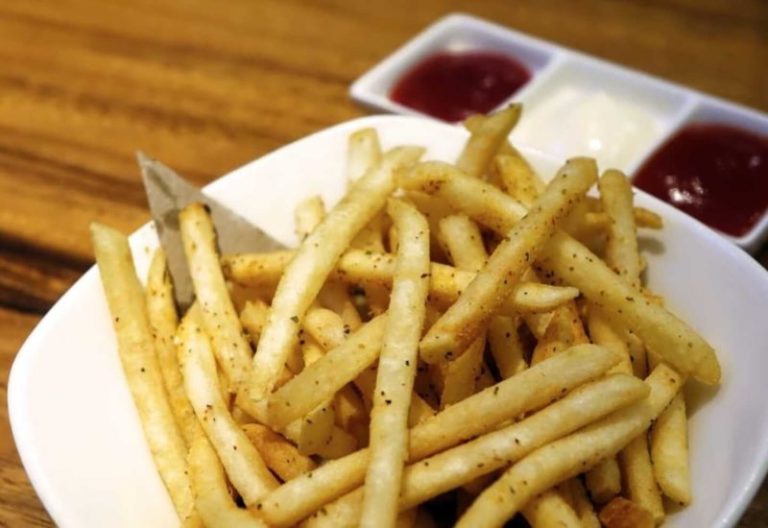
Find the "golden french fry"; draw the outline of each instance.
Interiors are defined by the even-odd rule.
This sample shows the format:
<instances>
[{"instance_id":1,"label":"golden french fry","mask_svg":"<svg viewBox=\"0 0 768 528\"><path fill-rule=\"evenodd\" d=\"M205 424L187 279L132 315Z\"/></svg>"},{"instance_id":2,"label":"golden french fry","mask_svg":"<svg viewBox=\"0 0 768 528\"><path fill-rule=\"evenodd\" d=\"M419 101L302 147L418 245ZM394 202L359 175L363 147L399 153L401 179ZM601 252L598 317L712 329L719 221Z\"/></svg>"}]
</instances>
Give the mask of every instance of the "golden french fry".
<instances>
[{"instance_id":1,"label":"golden french fry","mask_svg":"<svg viewBox=\"0 0 768 528\"><path fill-rule=\"evenodd\" d=\"M266 302L260 299L254 299L245 302L239 316L241 324L244 329L248 334L254 344L258 342L267 319L267 315L269 308Z\"/></svg>"},{"instance_id":2,"label":"golden french fry","mask_svg":"<svg viewBox=\"0 0 768 528\"><path fill-rule=\"evenodd\" d=\"M618 455L618 459L625 482L625 496L651 513L656 524L661 524L665 514L661 495L654 476L654 472L650 457L647 435L645 431L631 441Z\"/></svg>"},{"instance_id":3,"label":"golden french fry","mask_svg":"<svg viewBox=\"0 0 768 528\"><path fill-rule=\"evenodd\" d=\"M163 378L155 351L144 293L137 277L127 238L119 232L101 224L93 223L90 227L95 256L117 339L119 357L133 400L138 412L146 440L159 473L168 491L180 520L194 515L193 497L187 472L185 440L177 424L163 385Z\"/></svg>"},{"instance_id":4,"label":"golden french fry","mask_svg":"<svg viewBox=\"0 0 768 528\"><path fill-rule=\"evenodd\" d=\"M486 341L485 336L481 336L470 345L465 353L455 360L439 365L444 369L441 395L440 400L441 408L452 405L474 394L476 381L480 379L480 373L483 366L483 359Z\"/></svg>"},{"instance_id":5,"label":"golden french fry","mask_svg":"<svg viewBox=\"0 0 768 528\"><path fill-rule=\"evenodd\" d=\"M456 267L463 270L478 272L486 263L488 256L483 243L482 234L476 224L465 215L450 215L441 219L438 224L438 236L446 254L453 262Z\"/></svg>"},{"instance_id":6,"label":"golden french fry","mask_svg":"<svg viewBox=\"0 0 768 528\"><path fill-rule=\"evenodd\" d=\"M585 472L585 482L591 496L595 503L602 504L610 500L621 492L621 472L617 461L615 457L611 457L600 462L592 468Z\"/></svg>"},{"instance_id":7,"label":"golden french fry","mask_svg":"<svg viewBox=\"0 0 768 528\"><path fill-rule=\"evenodd\" d=\"M656 525L650 512L646 510L639 505L622 497L617 497L603 507L599 515L600 520L605 528L654 528Z\"/></svg>"},{"instance_id":8,"label":"golden french fry","mask_svg":"<svg viewBox=\"0 0 768 528\"><path fill-rule=\"evenodd\" d=\"M359 230L372 219L394 189L395 181L394 173L416 161L424 150L414 147L403 147L389 151L383 158L381 163L370 170L354 184L344 199L332 209L317 228L302 243L280 279L271 306L267 323L253 359L249 389L251 398L259 399L268 395L273 389L288 355L297 342L297 331L306 311L314 300L338 259Z\"/></svg>"},{"instance_id":9,"label":"golden french fry","mask_svg":"<svg viewBox=\"0 0 768 528\"><path fill-rule=\"evenodd\" d=\"M246 339L236 311L229 295L219 261L215 231L210 217L203 204L195 203L187 206L179 214L180 230L197 301L201 310L203 327L210 337L214 352L226 378L226 389L233 394L238 391L241 384L248 376L252 353L250 346Z\"/></svg>"},{"instance_id":10,"label":"golden french fry","mask_svg":"<svg viewBox=\"0 0 768 528\"><path fill-rule=\"evenodd\" d=\"M589 340L584 330L578 311L574 302L570 301L555 309L546 331L538 342L531 359L531 363L534 364L574 345L588 343Z\"/></svg>"},{"instance_id":11,"label":"golden french fry","mask_svg":"<svg viewBox=\"0 0 768 528\"><path fill-rule=\"evenodd\" d=\"M591 301L605 310L606 315L628 327L650 348L658 353L681 373L688 374L705 383L716 384L720 378L720 367L713 349L695 330L622 280L597 257L581 244L562 233L557 233L543 251L537 264L567 284L574 286Z\"/></svg>"},{"instance_id":12,"label":"golden french fry","mask_svg":"<svg viewBox=\"0 0 768 528\"><path fill-rule=\"evenodd\" d=\"M483 492L456 524L458 528L493 526L498 526L527 504L530 499L545 490L592 467L601 460L614 455L636 436L646 431L653 419L658 416L674 397L682 385L683 378L665 365L661 365L645 380L652 390L646 399L607 417L577 432L539 448L514 465L498 480Z\"/></svg>"},{"instance_id":13,"label":"golden french fry","mask_svg":"<svg viewBox=\"0 0 768 528\"><path fill-rule=\"evenodd\" d=\"M564 352L470 397L442 411L411 429L409 439L409 461L414 462L493 429L505 421L542 407L576 387L600 376L618 361L613 353L601 347L590 345L581 345ZM263 519L277 526L289 526L311 514L330 501L350 491L363 482L369 455L367 450L361 450L346 457L327 463L313 472L312 478L301 476L283 485L271 493L261 502Z\"/></svg>"},{"instance_id":14,"label":"golden french fry","mask_svg":"<svg viewBox=\"0 0 768 528\"><path fill-rule=\"evenodd\" d=\"M203 433L196 436L191 446L189 456L189 471L195 497L195 505L202 521L209 528L267 528L266 524L248 511L237 506L230 495L223 468L216 453Z\"/></svg>"},{"instance_id":15,"label":"golden french fry","mask_svg":"<svg viewBox=\"0 0 768 528\"><path fill-rule=\"evenodd\" d=\"M502 379L506 379L524 370L528 367L524 354L524 347L518 333L517 322L516 318L501 316L491 318L488 329L487 336L491 351L497 368Z\"/></svg>"},{"instance_id":16,"label":"golden french fry","mask_svg":"<svg viewBox=\"0 0 768 528\"><path fill-rule=\"evenodd\" d=\"M572 478L557 487L566 494L571 505L578 516L583 528L601 528L600 521L594 508L580 479L576 478Z\"/></svg>"},{"instance_id":17,"label":"golden french fry","mask_svg":"<svg viewBox=\"0 0 768 528\"><path fill-rule=\"evenodd\" d=\"M485 175L494 157L519 119L522 111L522 104L512 104L507 108L487 117L471 131L471 135L456 163L457 168L472 177L480 178Z\"/></svg>"},{"instance_id":18,"label":"golden french fry","mask_svg":"<svg viewBox=\"0 0 768 528\"><path fill-rule=\"evenodd\" d=\"M336 424L344 430L354 436L359 446L367 445L369 437L368 431L369 413L361 397L352 384L347 384L338 391L334 399L334 412Z\"/></svg>"},{"instance_id":19,"label":"golden french fry","mask_svg":"<svg viewBox=\"0 0 768 528\"><path fill-rule=\"evenodd\" d=\"M494 160L494 171L498 176L500 188L525 206L530 207L544 190L545 186L522 156L517 155L499 154Z\"/></svg>"},{"instance_id":20,"label":"golden french fry","mask_svg":"<svg viewBox=\"0 0 768 528\"><path fill-rule=\"evenodd\" d=\"M360 250L349 250L340 258L334 273L335 277L350 284L357 284L381 286L388 290L391 286L395 265L394 255ZM224 257L222 265L228 278L238 283L255 287L267 287L270 281L276 282L292 256L292 252L276 252L263 254L245 254ZM501 311L507 314L539 312L547 312L568 301L576 298L579 294L579 290L572 287L553 286L531 282L523 282L515 286L509 297L503 300ZM430 267L429 274L430 299L446 307L454 302L473 280L477 274L450 266L433 262Z\"/></svg>"},{"instance_id":21,"label":"golden french fry","mask_svg":"<svg viewBox=\"0 0 768 528\"><path fill-rule=\"evenodd\" d=\"M382 153L377 132L371 128L365 128L357 131L351 134L348 140L347 154L346 159L346 168L347 182L351 185L356 181L363 177L370 169L374 167L381 161Z\"/></svg>"},{"instance_id":22,"label":"golden french fry","mask_svg":"<svg viewBox=\"0 0 768 528\"><path fill-rule=\"evenodd\" d=\"M304 240L317 226L321 222L325 215L325 205L322 199L319 195L314 195L303 200L297 204L294 210L294 215L295 231L299 240Z\"/></svg>"},{"instance_id":23,"label":"golden french fry","mask_svg":"<svg viewBox=\"0 0 768 528\"><path fill-rule=\"evenodd\" d=\"M318 299L321 305L339 314L344 324L348 326L353 331L358 329L362 324L362 320L356 307L347 290L347 286L343 283L339 281L328 281L323 287L318 295Z\"/></svg>"},{"instance_id":24,"label":"golden french fry","mask_svg":"<svg viewBox=\"0 0 768 528\"><path fill-rule=\"evenodd\" d=\"M148 317L160 368L169 402L179 429L184 438L187 447L191 444L197 429L196 418L187 398L173 340L178 321L173 295L173 290L164 253L161 248L154 253L148 274L146 292L146 302Z\"/></svg>"},{"instance_id":25,"label":"golden french fry","mask_svg":"<svg viewBox=\"0 0 768 528\"><path fill-rule=\"evenodd\" d=\"M408 418L418 357L418 347L426 314L426 303L429 286L428 274L430 263L428 222L411 204L391 198L387 210L398 231L398 248L396 269L379 361L370 426L370 460L366 475L366 490L360 527L394 526L397 515L397 503L403 466L408 454Z\"/></svg>"},{"instance_id":26,"label":"golden french fry","mask_svg":"<svg viewBox=\"0 0 768 528\"><path fill-rule=\"evenodd\" d=\"M522 508L521 512L532 528L556 527L567 528L582 528L581 522L577 514L562 494L555 489L550 489L535 497Z\"/></svg>"},{"instance_id":27,"label":"golden french fry","mask_svg":"<svg viewBox=\"0 0 768 528\"><path fill-rule=\"evenodd\" d=\"M229 479L246 504L250 506L279 484L267 468L259 453L233 419L221 391L211 344L198 319L199 314L196 310L188 312L178 329L178 346L186 392L200 424L219 457Z\"/></svg>"},{"instance_id":28,"label":"golden french fry","mask_svg":"<svg viewBox=\"0 0 768 528\"><path fill-rule=\"evenodd\" d=\"M299 475L315 469L317 466L312 459L301 454L297 448L280 435L263 425L255 423L242 425L243 431L259 452L264 460L265 464L285 482Z\"/></svg>"},{"instance_id":29,"label":"golden french fry","mask_svg":"<svg viewBox=\"0 0 768 528\"><path fill-rule=\"evenodd\" d=\"M588 306L588 311L587 324L592 342L610 349L622 358L621 362L615 367L615 372L633 373L633 368L627 343L624 340L614 328L610 321L605 316L601 307L590 303Z\"/></svg>"},{"instance_id":30,"label":"golden french fry","mask_svg":"<svg viewBox=\"0 0 768 528\"><path fill-rule=\"evenodd\" d=\"M562 437L614 411L646 397L650 390L642 381L626 375L615 375L583 385L560 400L519 422L481 436L471 441L409 465L404 472L399 508L405 510L506 466L542 445ZM363 489L360 488L325 506L325 511L332 513L331 517L344 525L353 525L359 516ZM314 524L323 525L322 515L317 515L318 519Z\"/></svg>"},{"instance_id":31,"label":"golden french fry","mask_svg":"<svg viewBox=\"0 0 768 528\"><path fill-rule=\"evenodd\" d=\"M683 394L679 393L659 417L651 429L650 446L654 474L659 486L664 494L672 500L682 505L687 505L691 500L691 487L688 454L687 424L685 402Z\"/></svg>"},{"instance_id":32,"label":"golden french fry","mask_svg":"<svg viewBox=\"0 0 768 528\"><path fill-rule=\"evenodd\" d=\"M636 229L632 207L633 193L629 180L620 171L611 169L605 172L601 177L598 183L602 205L610 220L606 247L605 260L616 273L623 277L635 288L640 288L640 281L641 261L637 242Z\"/></svg>"},{"instance_id":33,"label":"golden french fry","mask_svg":"<svg viewBox=\"0 0 768 528\"><path fill-rule=\"evenodd\" d=\"M553 233L557 221L568 213L573 206L596 180L596 166L593 160L574 158L566 163L543 193L530 213L510 230L490 257L486 266L481 270L459 298L429 330L420 345L420 357L427 363L454 359L462 354L470 342L474 340L492 315L496 312ZM422 164L421 167L435 167L435 164Z\"/></svg>"},{"instance_id":34,"label":"golden french fry","mask_svg":"<svg viewBox=\"0 0 768 528\"><path fill-rule=\"evenodd\" d=\"M378 358L386 322L386 316L379 316L362 327L345 341L331 350L281 387L268 398L267 406L270 424L280 428L292 421L300 418L325 401L331 398L342 387L354 379Z\"/></svg>"}]
</instances>

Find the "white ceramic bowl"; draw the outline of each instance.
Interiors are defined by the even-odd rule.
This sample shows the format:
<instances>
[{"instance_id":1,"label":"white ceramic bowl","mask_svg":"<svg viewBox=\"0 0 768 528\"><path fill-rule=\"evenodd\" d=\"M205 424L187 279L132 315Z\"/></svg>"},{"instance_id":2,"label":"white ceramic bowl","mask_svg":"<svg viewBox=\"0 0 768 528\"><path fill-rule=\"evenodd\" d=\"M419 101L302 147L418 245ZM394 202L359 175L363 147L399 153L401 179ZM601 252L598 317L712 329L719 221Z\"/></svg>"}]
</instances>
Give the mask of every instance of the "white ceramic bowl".
<instances>
[{"instance_id":1,"label":"white ceramic bowl","mask_svg":"<svg viewBox=\"0 0 768 528\"><path fill-rule=\"evenodd\" d=\"M29 478L55 522L61 527L169 527L177 525L171 503L156 473L120 367L114 336L96 269L91 269L66 293L31 334L16 358L9 381L9 409L14 436ZM638 191L637 202L664 215L666 226L660 233L643 233L651 288L664 295L671 309L697 328L717 348L724 372L721 389L696 395L690 427L694 503L669 519L669 527L722 527L735 525L765 475L768 454L768 385L764 380L768 369L768 327L764 320L768 307L768 273L743 252L701 224L661 202ZM347 135L361 127L376 127L384 147L407 143L427 146L427 158L454 161L467 136L463 130L431 120L410 117L374 116L344 123L308 137L249 164L210 185L206 191L289 245L293 242L292 209L300 199L319 192L330 205L339 198L345 185L343 172ZM147 225L131 237L139 273L145 273L151 251L157 243L153 229ZM552 175L558 163L534 153L528 155L542 175Z\"/></svg>"}]
</instances>

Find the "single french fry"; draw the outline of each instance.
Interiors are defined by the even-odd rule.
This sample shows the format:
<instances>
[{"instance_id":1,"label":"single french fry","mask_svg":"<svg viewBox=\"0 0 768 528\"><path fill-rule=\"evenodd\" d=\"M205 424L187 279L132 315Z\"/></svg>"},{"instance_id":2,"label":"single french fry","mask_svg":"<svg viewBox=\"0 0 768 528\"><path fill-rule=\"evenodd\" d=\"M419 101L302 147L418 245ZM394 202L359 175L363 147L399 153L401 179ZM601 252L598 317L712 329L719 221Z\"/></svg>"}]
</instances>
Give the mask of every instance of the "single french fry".
<instances>
[{"instance_id":1,"label":"single french fry","mask_svg":"<svg viewBox=\"0 0 768 528\"><path fill-rule=\"evenodd\" d=\"M532 528L544 528L548 527L571 528L582 528L581 522L577 514L564 497L555 489L550 489L535 497L524 506L521 511L524 516Z\"/></svg>"},{"instance_id":2,"label":"single french fry","mask_svg":"<svg viewBox=\"0 0 768 528\"><path fill-rule=\"evenodd\" d=\"M254 346L258 343L264 326L266 323L269 307L262 299L254 298L245 302L239 316L240 322L243 328L250 338L251 342ZM287 358L286 363L287 369L283 369L283 375L293 376L293 373L300 372L304 367L304 363L301 351L298 347L295 347ZM284 379L277 384L281 385L288 380Z\"/></svg>"},{"instance_id":3,"label":"single french fry","mask_svg":"<svg viewBox=\"0 0 768 528\"><path fill-rule=\"evenodd\" d=\"M418 347L426 314L426 303L429 287L428 273L430 264L428 222L411 204L390 198L387 209L398 231L398 248L396 269L379 362L371 416L370 435L370 460L366 475L366 490L360 527L394 526L397 515L397 503L403 466L408 456L408 419L418 356Z\"/></svg>"},{"instance_id":4,"label":"single french fry","mask_svg":"<svg viewBox=\"0 0 768 528\"><path fill-rule=\"evenodd\" d=\"M658 353L682 374L688 374L705 383L716 384L720 378L720 367L713 349L695 330L622 280L597 257L582 245L562 233L557 233L542 253L537 264L567 284L577 287L590 301L604 308L607 315L631 329L646 345Z\"/></svg>"},{"instance_id":5,"label":"single french fry","mask_svg":"<svg viewBox=\"0 0 768 528\"><path fill-rule=\"evenodd\" d=\"M179 214L180 230L196 297L201 310L203 327L210 337L214 352L226 378L226 388L230 393L235 393L248 376L252 353L250 346L246 339L236 311L229 295L220 265L213 223L204 205L199 203L193 203L184 208Z\"/></svg>"},{"instance_id":6,"label":"single french fry","mask_svg":"<svg viewBox=\"0 0 768 528\"><path fill-rule=\"evenodd\" d=\"M647 345L683 374L690 374L703 383L718 384L720 377L720 367L713 348L691 327L678 319L653 299L627 285L585 246L563 232L557 232L544 247L537 264L547 275L558 278L564 283L575 287L590 301L614 308L610 315L634 332ZM503 235L527 213L525 207L499 190L479 180L463 176L450 166L433 167L423 162L408 173L401 183L407 188L424 190L441 197L458 211Z\"/></svg>"},{"instance_id":7,"label":"single french fry","mask_svg":"<svg viewBox=\"0 0 768 528\"><path fill-rule=\"evenodd\" d=\"M352 331L357 330L362 324L362 320L353 301L348 293L346 285L339 281L331 280L325 284L318 295L318 299L321 305L339 314L344 324L349 327Z\"/></svg>"},{"instance_id":8,"label":"single french fry","mask_svg":"<svg viewBox=\"0 0 768 528\"><path fill-rule=\"evenodd\" d=\"M380 316L367 323L345 341L333 348L317 361L306 367L303 371L269 396L267 405L269 424L280 428L292 421L300 418L319 405L330 398L345 385L354 379L378 358L385 328L386 316Z\"/></svg>"},{"instance_id":9,"label":"single french fry","mask_svg":"<svg viewBox=\"0 0 768 528\"><path fill-rule=\"evenodd\" d=\"M298 239L303 241L317 226L321 222L325 215L325 205L322 198L318 195L313 195L299 202L294 209L294 215L295 231Z\"/></svg>"},{"instance_id":10,"label":"single french fry","mask_svg":"<svg viewBox=\"0 0 768 528\"><path fill-rule=\"evenodd\" d=\"M339 260L334 275L338 279L350 284L379 285L388 289L391 285L395 264L394 255L360 250L348 250ZM291 259L292 252L275 252L262 254L244 254L224 257L222 265L228 278L238 283L258 287L268 286L270 280L276 282L285 266ZM579 294L579 290L572 287L554 286L532 282L523 282L515 286L509 297L503 300L501 311L506 314L547 312L568 301L576 298ZM432 262L429 272L430 299L445 307L453 303L475 278L476 274L450 266Z\"/></svg>"},{"instance_id":11,"label":"single french fry","mask_svg":"<svg viewBox=\"0 0 768 528\"><path fill-rule=\"evenodd\" d=\"M402 510L411 508L441 494L505 467L539 447L573 432L590 423L647 396L650 390L641 380L625 375L614 375L581 386L563 398L521 421L492 432L428 458L409 464L403 474L403 487L398 507ZM325 506L324 510L343 525L354 525L360 513L362 487ZM313 516L316 526L324 525L322 513Z\"/></svg>"},{"instance_id":12,"label":"single french fry","mask_svg":"<svg viewBox=\"0 0 768 528\"><path fill-rule=\"evenodd\" d=\"M320 446L315 454L325 460L334 460L348 455L356 451L359 447L357 441L354 436L339 427L334 426L328 439L324 445Z\"/></svg>"},{"instance_id":13,"label":"single french fry","mask_svg":"<svg viewBox=\"0 0 768 528\"><path fill-rule=\"evenodd\" d=\"M260 299L254 299L245 302L239 316L241 324L244 329L248 334L254 344L257 344L266 321L269 308L267 303Z\"/></svg>"},{"instance_id":14,"label":"single french fry","mask_svg":"<svg viewBox=\"0 0 768 528\"><path fill-rule=\"evenodd\" d=\"M472 177L481 178L486 174L493 158L519 119L522 111L522 104L512 104L507 108L485 118L473 131L456 163L457 168Z\"/></svg>"},{"instance_id":15,"label":"single french fry","mask_svg":"<svg viewBox=\"0 0 768 528\"><path fill-rule=\"evenodd\" d=\"M173 290L163 249L157 249L153 257L147 278L146 301L148 317L160 368L168 398L177 425L184 438L186 446L190 446L196 432L196 418L187 398L173 340L178 321L173 295Z\"/></svg>"},{"instance_id":16,"label":"single french fry","mask_svg":"<svg viewBox=\"0 0 768 528\"><path fill-rule=\"evenodd\" d=\"M335 426L335 418L333 406L333 400L326 400L308 413L303 417L288 424L282 432L297 445L299 452L305 455L311 455L319 453L331 440Z\"/></svg>"},{"instance_id":17,"label":"single french fry","mask_svg":"<svg viewBox=\"0 0 768 528\"><path fill-rule=\"evenodd\" d=\"M206 437L201 431L192 444L189 455L189 471L195 497L195 505L202 521L209 528L267 528L266 524L247 510L239 508L232 499L230 495L223 467L216 453Z\"/></svg>"},{"instance_id":18,"label":"single french fry","mask_svg":"<svg viewBox=\"0 0 768 528\"><path fill-rule=\"evenodd\" d=\"M259 452L268 468L278 475L284 482L302 474L314 470L317 466L312 459L301 454L297 448L280 435L263 425L255 423L242 425L243 431Z\"/></svg>"},{"instance_id":19,"label":"single french fry","mask_svg":"<svg viewBox=\"0 0 768 528\"><path fill-rule=\"evenodd\" d=\"M545 406L581 384L599 377L619 360L613 353L603 348L592 345L581 345L564 352L470 397L442 411L411 429L409 439L409 461L412 463L471 438L486 433L505 421ZM368 450L361 450L348 456L325 464L313 472L312 478L301 476L283 485L268 495L261 503L261 515L268 523L278 526L289 526L311 514L330 501L350 491L363 482L369 455ZM565 422L560 416L557 422Z\"/></svg>"},{"instance_id":20,"label":"single french fry","mask_svg":"<svg viewBox=\"0 0 768 528\"><path fill-rule=\"evenodd\" d=\"M316 340L323 350L328 351L344 341L351 331L350 327L345 325L342 320L340 315L333 311L325 308L315 307L308 310L303 323L303 328L307 335Z\"/></svg>"},{"instance_id":21,"label":"single french fry","mask_svg":"<svg viewBox=\"0 0 768 528\"><path fill-rule=\"evenodd\" d=\"M588 312L587 321L589 332L592 342L610 349L622 358L621 362L615 367L615 372L633 373L633 368L628 347L626 343L615 329L611 323L605 316L601 307L593 304L588 304Z\"/></svg>"},{"instance_id":22,"label":"single french fry","mask_svg":"<svg viewBox=\"0 0 768 528\"><path fill-rule=\"evenodd\" d=\"M483 243L481 232L475 223L464 215L448 215L439 222L439 237L446 253L457 268L465 270L477 272L485 265L488 256ZM474 341L465 353L454 361L444 363L444 376L441 403L442 407L453 404L467 397L475 392L475 380L479 379L485 349L486 339L484 335Z\"/></svg>"},{"instance_id":23,"label":"single french fry","mask_svg":"<svg viewBox=\"0 0 768 528\"><path fill-rule=\"evenodd\" d=\"M230 481L248 506L252 505L271 490L280 485L267 468L258 452L231 416L227 404L222 395L211 344L202 327L198 310L187 314L179 326L177 334L179 354L184 358L181 362L186 392L200 424L219 457Z\"/></svg>"},{"instance_id":24,"label":"single french fry","mask_svg":"<svg viewBox=\"0 0 768 528\"><path fill-rule=\"evenodd\" d=\"M621 472L617 461L615 457L610 457L600 462L592 468L585 472L585 481L591 497L598 504L603 504L610 500L621 492Z\"/></svg>"},{"instance_id":25,"label":"single french fry","mask_svg":"<svg viewBox=\"0 0 768 528\"><path fill-rule=\"evenodd\" d=\"M619 454L618 458L625 483L625 496L651 513L656 524L661 524L665 516L662 498L654 476L654 472L650 457L647 434L644 432L632 440Z\"/></svg>"},{"instance_id":26,"label":"single french fry","mask_svg":"<svg viewBox=\"0 0 768 528\"><path fill-rule=\"evenodd\" d=\"M441 364L444 370L444 377L440 400L441 408L452 405L475 393L475 380L479 380L482 367L486 341L485 336L481 336L470 345L465 353L455 360Z\"/></svg>"},{"instance_id":27,"label":"single french fry","mask_svg":"<svg viewBox=\"0 0 768 528\"><path fill-rule=\"evenodd\" d=\"M335 423L335 417L332 396L320 402L306 414L287 424L277 424L279 430L284 426L283 432L296 444L300 452L305 455L316 454L330 439ZM300 347L305 366L310 366L325 355L325 349L310 336L303 335L300 340Z\"/></svg>"},{"instance_id":28,"label":"single french fry","mask_svg":"<svg viewBox=\"0 0 768 528\"><path fill-rule=\"evenodd\" d=\"M370 170L354 184L347 195L329 212L321 223L302 243L280 279L271 306L267 323L253 359L249 387L250 397L258 399L267 396L273 389L288 355L297 342L297 330L306 311L312 303L341 255L357 232L374 217L394 188L395 182L394 173L416 161L424 150L414 147L403 147L389 151L383 158L381 163Z\"/></svg>"},{"instance_id":29,"label":"single french fry","mask_svg":"<svg viewBox=\"0 0 768 528\"><path fill-rule=\"evenodd\" d=\"M623 277L635 288L640 288L640 269L641 263L637 240L634 216L632 207L633 193L629 180L620 171L611 169L605 172L601 177L598 183L602 205L610 220L605 257L606 263L619 275Z\"/></svg>"},{"instance_id":30,"label":"single french fry","mask_svg":"<svg viewBox=\"0 0 768 528\"><path fill-rule=\"evenodd\" d=\"M505 154L499 154L493 161L495 173L498 174L499 184L502 190L514 198L525 206L530 207L544 190L545 186L533 171L531 167L522 156L518 156Z\"/></svg>"},{"instance_id":31,"label":"single french fry","mask_svg":"<svg viewBox=\"0 0 768 528\"><path fill-rule=\"evenodd\" d=\"M656 213L646 208L635 205L632 209L635 223L638 228L645 228L657 230L663 228L663 218ZM589 212L594 214L594 223L600 223L607 228L610 219L604 210L600 199L593 197L587 197L586 202Z\"/></svg>"},{"instance_id":32,"label":"single french fry","mask_svg":"<svg viewBox=\"0 0 768 528\"><path fill-rule=\"evenodd\" d=\"M535 347L530 363L534 364L574 345L588 343L589 339L584 330L578 311L574 302L570 301L555 309L546 331Z\"/></svg>"},{"instance_id":33,"label":"single french fry","mask_svg":"<svg viewBox=\"0 0 768 528\"><path fill-rule=\"evenodd\" d=\"M502 379L506 379L524 370L528 367L524 354L524 347L518 333L517 322L516 318L501 316L497 316L492 318L489 324L487 335L491 353Z\"/></svg>"},{"instance_id":34,"label":"single french fry","mask_svg":"<svg viewBox=\"0 0 768 528\"><path fill-rule=\"evenodd\" d=\"M645 380L651 391L646 399L614 413L577 432L546 445L531 453L504 473L501 478L483 492L456 524L458 528L493 526L498 526L517 512L533 497L545 490L592 467L601 460L614 455L636 436L646 431L653 419L658 416L674 397L682 385L683 378L670 368L662 364Z\"/></svg>"},{"instance_id":35,"label":"single french fry","mask_svg":"<svg viewBox=\"0 0 768 528\"><path fill-rule=\"evenodd\" d=\"M639 505L622 497L617 497L603 507L598 517L605 528L654 528L656 525L650 512L649 512Z\"/></svg>"},{"instance_id":36,"label":"single french fry","mask_svg":"<svg viewBox=\"0 0 768 528\"><path fill-rule=\"evenodd\" d=\"M356 181L363 177L367 172L381 161L382 153L378 136L376 130L371 128L367 128L356 131L349 136L348 143L346 161L346 168L347 182L351 185Z\"/></svg>"},{"instance_id":37,"label":"single french fry","mask_svg":"<svg viewBox=\"0 0 768 528\"><path fill-rule=\"evenodd\" d=\"M583 528L601 528L600 521L594 508L580 479L576 478L572 478L559 486L569 498L570 503L578 516Z\"/></svg>"},{"instance_id":38,"label":"single french fry","mask_svg":"<svg viewBox=\"0 0 768 528\"><path fill-rule=\"evenodd\" d=\"M336 386L349 372L348 368L361 369L353 381L360 391L367 409L371 410L376 378L376 368L373 364L377 358L380 347L375 343L380 343L383 335L384 324L382 320L379 326L364 337L356 337L355 345L347 345L345 354L355 355L353 362L340 364L338 370L334 361L344 361L341 351L333 353L334 362L329 359L323 361L329 365L314 367L321 370L328 369L329 379L334 379L334 386L325 390L336 392ZM332 348L340 347L345 342L347 335L347 329L340 317L326 313L318 312L318 314L308 318L305 323L311 331L315 333L315 337ZM412 397L409 426L412 426L435 414L433 408L415 393ZM324 382L314 379L295 382L315 384L315 390L323 391ZM291 398L295 398L294 402L301 402L301 396L294 394ZM368 340L361 349L358 341ZM373 345L375 348L363 352L364 348ZM366 361L370 361L370 367L362 366ZM377 318L367 324L372 324Z\"/></svg>"},{"instance_id":39,"label":"single french fry","mask_svg":"<svg viewBox=\"0 0 768 528\"><path fill-rule=\"evenodd\" d=\"M596 179L596 166L593 160L582 158L574 158L566 163L537 201L530 213L510 230L490 257L486 266L477 275L460 297L430 329L422 340L420 347L420 357L427 363L458 357L477 336L492 315L496 312L551 236L558 220L566 215ZM440 171L442 166L424 163L420 167L431 166Z\"/></svg>"},{"instance_id":40,"label":"single french fry","mask_svg":"<svg viewBox=\"0 0 768 528\"><path fill-rule=\"evenodd\" d=\"M659 486L664 494L672 500L681 505L688 505L691 500L691 488L689 464L686 411L684 396L682 392L674 398L670 404L659 417L651 429L650 444L654 475Z\"/></svg>"},{"instance_id":41,"label":"single french fry","mask_svg":"<svg viewBox=\"0 0 768 528\"><path fill-rule=\"evenodd\" d=\"M364 446L368 444L368 433L369 413L361 397L352 384L347 384L338 391L334 399L334 412L336 424L344 430L354 436L357 442L358 446Z\"/></svg>"},{"instance_id":42,"label":"single french fry","mask_svg":"<svg viewBox=\"0 0 768 528\"><path fill-rule=\"evenodd\" d=\"M478 272L486 263L488 256L484 246L481 232L475 223L464 215L450 215L441 219L438 224L438 237L446 253L457 268L469 271Z\"/></svg>"},{"instance_id":43,"label":"single french fry","mask_svg":"<svg viewBox=\"0 0 768 528\"><path fill-rule=\"evenodd\" d=\"M95 256L101 280L117 338L118 352L127 383L140 418L145 437L158 471L168 491L178 515L182 520L194 514L193 496L187 472L185 440L177 424L163 384L163 378L154 346L144 292L136 274L127 238L119 232L101 224L93 223L90 227Z\"/></svg>"}]
</instances>

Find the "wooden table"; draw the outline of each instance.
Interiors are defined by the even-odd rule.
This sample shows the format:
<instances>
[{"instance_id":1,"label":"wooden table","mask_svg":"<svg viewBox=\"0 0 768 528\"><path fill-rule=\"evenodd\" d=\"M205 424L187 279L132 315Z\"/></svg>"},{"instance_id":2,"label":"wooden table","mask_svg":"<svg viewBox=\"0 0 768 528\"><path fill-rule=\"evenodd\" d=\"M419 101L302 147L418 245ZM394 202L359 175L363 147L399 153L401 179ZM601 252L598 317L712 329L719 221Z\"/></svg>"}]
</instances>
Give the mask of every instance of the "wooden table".
<instances>
[{"instance_id":1,"label":"wooden table","mask_svg":"<svg viewBox=\"0 0 768 528\"><path fill-rule=\"evenodd\" d=\"M23 472L9 429L5 400L9 367L24 338L53 303L92 262L87 223L97 219L129 232L149 219L132 152L140 147L202 184L281 145L338 122L364 114L347 96L348 85L361 73L436 18L450 11L470 12L529 33L763 110L768 112L768 3L758 0L580 1L561 0L500 2L489 0L414 3L401 0L349 3L327 0L313 2L232 0L214 3L207 0L107 2L92 0L0 2L0 366L0 526L48 526L52 524ZM746 527L768 526L768 492L765 485L740 524Z\"/></svg>"}]
</instances>

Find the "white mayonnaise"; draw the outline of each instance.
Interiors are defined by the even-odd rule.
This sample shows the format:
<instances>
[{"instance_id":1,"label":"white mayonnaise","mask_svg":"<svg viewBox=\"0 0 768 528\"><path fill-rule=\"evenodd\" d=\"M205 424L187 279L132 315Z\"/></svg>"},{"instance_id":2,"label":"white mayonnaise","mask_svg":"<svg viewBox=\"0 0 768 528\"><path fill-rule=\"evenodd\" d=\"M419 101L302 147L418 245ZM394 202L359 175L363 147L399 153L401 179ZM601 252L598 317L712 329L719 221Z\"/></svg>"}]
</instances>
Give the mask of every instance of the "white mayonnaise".
<instances>
[{"instance_id":1,"label":"white mayonnaise","mask_svg":"<svg viewBox=\"0 0 768 528\"><path fill-rule=\"evenodd\" d=\"M523 116L511 137L516 145L531 147L558 158L565 159L576 156L586 156L595 157L601 170L613 167L624 171L629 164L636 160L639 154L648 150L661 132L663 126L646 109L630 100L575 84L564 84L524 106Z\"/></svg>"}]
</instances>

